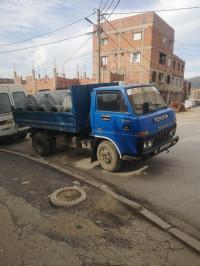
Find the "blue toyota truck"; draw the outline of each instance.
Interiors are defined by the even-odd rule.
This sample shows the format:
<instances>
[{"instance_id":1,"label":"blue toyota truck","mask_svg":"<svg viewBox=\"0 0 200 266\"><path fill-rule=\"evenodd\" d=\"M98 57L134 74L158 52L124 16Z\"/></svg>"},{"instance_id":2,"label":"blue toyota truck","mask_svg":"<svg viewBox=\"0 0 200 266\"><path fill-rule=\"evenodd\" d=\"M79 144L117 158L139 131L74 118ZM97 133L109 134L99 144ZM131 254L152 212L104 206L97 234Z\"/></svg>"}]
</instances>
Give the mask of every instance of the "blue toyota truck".
<instances>
[{"instance_id":1,"label":"blue toyota truck","mask_svg":"<svg viewBox=\"0 0 200 266\"><path fill-rule=\"evenodd\" d=\"M17 110L13 112L15 123L21 127L30 127L33 146L38 154L42 156L46 156L55 150L57 146L61 146L91 149L91 162L98 160L103 169L110 171L116 171L120 168L122 160L139 159L143 159L150 158L168 149L177 143L179 138L176 134L176 119L174 111L166 105L164 100L154 85L148 84L143 84L118 86L118 84L91 84L80 86L78 85L70 87L70 91L71 109L63 112L35 111L31 111Z\"/></svg>"}]
</instances>

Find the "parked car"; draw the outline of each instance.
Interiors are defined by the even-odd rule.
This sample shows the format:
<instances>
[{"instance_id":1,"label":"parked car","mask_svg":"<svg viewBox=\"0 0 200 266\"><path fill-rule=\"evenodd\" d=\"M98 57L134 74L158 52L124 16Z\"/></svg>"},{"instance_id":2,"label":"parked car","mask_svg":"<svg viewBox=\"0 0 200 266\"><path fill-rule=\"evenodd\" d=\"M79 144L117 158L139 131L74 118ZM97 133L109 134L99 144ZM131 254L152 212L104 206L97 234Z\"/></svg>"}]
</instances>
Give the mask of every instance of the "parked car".
<instances>
[{"instance_id":1,"label":"parked car","mask_svg":"<svg viewBox=\"0 0 200 266\"><path fill-rule=\"evenodd\" d=\"M25 138L28 132L28 128L26 127L20 127L16 125L13 119L13 112L15 109L19 109L24 107L24 104L26 96L25 90L23 86L22 85L8 84L1 84L0 87L0 140L2 140L15 137L21 138Z\"/></svg>"}]
</instances>

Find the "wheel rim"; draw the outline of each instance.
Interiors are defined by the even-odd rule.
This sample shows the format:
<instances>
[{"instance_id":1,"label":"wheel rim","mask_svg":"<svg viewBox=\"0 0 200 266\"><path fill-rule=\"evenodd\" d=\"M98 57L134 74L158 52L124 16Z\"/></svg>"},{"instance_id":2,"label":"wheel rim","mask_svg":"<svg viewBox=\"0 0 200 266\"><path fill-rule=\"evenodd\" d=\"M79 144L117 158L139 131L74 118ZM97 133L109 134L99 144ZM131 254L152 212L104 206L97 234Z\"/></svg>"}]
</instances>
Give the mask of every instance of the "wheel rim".
<instances>
[{"instance_id":1,"label":"wheel rim","mask_svg":"<svg viewBox=\"0 0 200 266\"><path fill-rule=\"evenodd\" d=\"M112 160L112 158L108 149L107 148L103 148L101 151L101 159L104 164L109 165L110 165L110 164Z\"/></svg>"}]
</instances>

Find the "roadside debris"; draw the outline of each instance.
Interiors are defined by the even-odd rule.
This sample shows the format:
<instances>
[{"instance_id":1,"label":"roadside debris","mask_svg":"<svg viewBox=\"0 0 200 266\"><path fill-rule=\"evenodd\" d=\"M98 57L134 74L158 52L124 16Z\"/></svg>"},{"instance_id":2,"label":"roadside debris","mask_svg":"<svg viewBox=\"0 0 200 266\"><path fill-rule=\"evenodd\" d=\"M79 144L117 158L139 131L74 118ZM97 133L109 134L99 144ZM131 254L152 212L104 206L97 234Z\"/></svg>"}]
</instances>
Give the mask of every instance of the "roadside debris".
<instances>
[{"instance_id":1,"label":"roadside debris","mask_svg":"<svg viewBox=\"0 0 200 266\"><path fill-rule=\"evenodd\" d=\"M76 181L73 181L74 186L80 187L80 182Z\"/></svg>"},{"instance_id":2,"label":"roadside debris","mask_svg":"<svg viewBox=\"0 0 200 266\"><path fill-rule=\"evenodd\" d=\"M52 204L56 206L61 206L70 207L79 203L84 200L85 200L86 196L86 195L85 191L84 191L78 187L67 187L56 190L54 193L51 194L49 198Z\"/></svg>"},{"instance_id":3,"label":"roadside debris","mask_svg":"<svg viewBox=\"0 0 200 266\"><path fill-rule=\"evenodd\" d=\"M174 111L177 112L185 112L186 110L186 109L183 103L177 102L176 102L172 99L171 98L169 106L171 109L172 107Z\"/></svg>"}]
</instances>

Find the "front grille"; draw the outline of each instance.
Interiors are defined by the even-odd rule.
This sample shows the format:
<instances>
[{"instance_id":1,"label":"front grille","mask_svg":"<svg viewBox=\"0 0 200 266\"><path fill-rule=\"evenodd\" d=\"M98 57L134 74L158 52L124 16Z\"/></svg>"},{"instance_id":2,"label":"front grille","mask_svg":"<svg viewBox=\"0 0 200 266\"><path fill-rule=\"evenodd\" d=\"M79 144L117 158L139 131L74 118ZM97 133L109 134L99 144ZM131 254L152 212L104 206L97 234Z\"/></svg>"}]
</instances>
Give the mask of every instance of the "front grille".
<instances>
[{"instance_id":1,"label":"front grille","mask_svg":"<svg viewBox=\"0 0 200 266\"><path fill-rule=\"evenodd\" d=\"M143 151L143 147L144 141L146 141L150 139L153 139L153 147L150 148L152 148L160 145L170 139L169 134L172 129L176 128L176 124L172 126L162 130L158 132L147 137L142 138L138 138L137 141L137 149L139 154L141 154Z\"/></svg>"}]
</instances>

